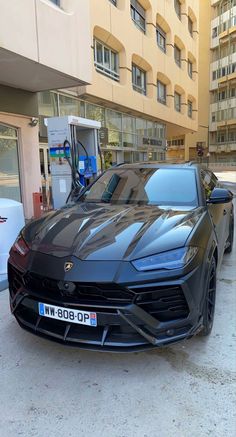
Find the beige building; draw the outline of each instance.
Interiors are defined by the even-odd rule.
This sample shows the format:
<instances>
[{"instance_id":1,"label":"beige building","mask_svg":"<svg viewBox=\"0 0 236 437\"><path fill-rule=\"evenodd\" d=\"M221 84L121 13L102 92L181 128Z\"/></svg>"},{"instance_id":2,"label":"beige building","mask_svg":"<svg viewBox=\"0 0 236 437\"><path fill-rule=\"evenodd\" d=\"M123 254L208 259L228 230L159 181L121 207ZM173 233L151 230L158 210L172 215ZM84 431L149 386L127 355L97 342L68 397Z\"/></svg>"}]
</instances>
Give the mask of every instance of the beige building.
<instances>
[{"instance_id":1,"label":"beige building","mask_svg":"<svg viewBox=\"0 0 236 437\"><path fill-rule=\"evenodd\" d=\"M231 162L236 159L236 0L33 0L0 0L0 197L9 197L23 201L26 217L31 217L33 212L32 193L37 192L43 187L44 192L49 190L50 174L47 135L44 119L51 116L74 115L101 121L103 130L100 142L106 168L114 163L166 159L196 159L198 146L203 149L205 159Z\"/></svg>"},{"instance_id":2,"label":"beige building","mask_svg":"<svg viewBox=\"0 0 236 437\"><path fill-rule=\"evenodd\" d=\"M197 144L203 152L202 160L217 163L223 163L230 164L236 162L236 0L204 0L199 3L200 8L199 23L199 89L198 100L199 104L198 111L198 130L196 134L191 134L186 136L186 158L189 152L189 159L197 159Z\"/></svg>"},{"instance_id":3,"label":"beige building","mask_svg":"<svg viewBox=\"0 0 236 437\"><path fill-rule=\"evenodd\" d=\"M236 0L211 0L211 23L210 27L211 35L210 76L210 107L209 130L209 150L211 157L215 161L222 161L229 162L236 161Z\"/></svg>"},{"instance_id":4,"label":"beige building","mask_svg":"<svg viewBox=\"0 0 236 437\"><path fill-rule=\"evenodd\" d=\"M127 161L163 159L165 155L165 151L168 139L168 147L167 158L185 158L185 134L198 131L198 50L199 2L194 0L88 0L90 8L90 58L92 65L92 77L91 84L74 89L39 94L39 107L41 123L40 134L41 143L40 148L42 169L47 173L46 156L46 131L43 125L43 118L52 115L78 115L99 120L108 132L101 144L106 165Z\"/></svg>"},{"instance_id":5,"label":"beige building","mask_svg":"<svg viewBox=\"0 0 236 437\"><path fill-rule=\"evenodd\" d=\"M41 189L38 130L38 101L36 92L51 89L78 86L91 81L90 39L89 4L83 0L61 0L62 8L58 7L58 0L33 0L0 0L0 164L0 197L7 197L24 202L25 217L29 218L33 215L32 193L37 192Z\"/></svg>"},{"instance_id":6,"label":"beige building","mask_svg":"<svg viewBox=\"0 0 236 437\"><path fill-rule=\"evenodd\" d=\"M211 5L211 0L199 1L199 53L198 76L198 127L197 132L186 135L185 142L186 145L185 154L186 159L194 160L199 159L197 153L197 145L202 151L203 155L202 160L210 160L209 150L210 132L209 119L210 97L209 85L210 75L210 57L211 53L210 49L211 39L210 41Z\"/></svg>"},{"instance_id":7,"label":"beige building","mask_svg":"<svg viewBox=\"0 0 236 437\"><path fill-rule=\"evenodd\" d=\"M197 141L207 144L212 137L209 125L208 108L210 36L209 32L211 16L210 1L180 0L23 0L0 0L0 149L0 196L23 200L27 217L32 216L32 192L38 192L42 185L47 188L50 180L48 155L47 132L44 122L45 117L61 115L76 115L100 121L104 129L101 144L106 167L114 163L162 159L187 159L195 154ZM209 38L202 37L208 31ZM199 51L199 29L201 46Z\"/></svg>"}]
</instances>

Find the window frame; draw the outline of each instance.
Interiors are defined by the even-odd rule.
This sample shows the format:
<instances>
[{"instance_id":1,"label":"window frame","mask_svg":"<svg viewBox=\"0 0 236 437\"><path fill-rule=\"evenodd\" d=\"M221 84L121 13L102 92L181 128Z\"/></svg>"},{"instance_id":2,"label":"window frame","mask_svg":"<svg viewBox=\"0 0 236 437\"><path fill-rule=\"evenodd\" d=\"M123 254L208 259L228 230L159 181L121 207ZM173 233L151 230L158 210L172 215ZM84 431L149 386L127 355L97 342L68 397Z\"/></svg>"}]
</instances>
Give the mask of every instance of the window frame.
<instances>
[{"instance_id":1,"label":"window frame","mask_svg":"<svg viewBox=\"0 0 236 437\"><path fill-rule=\"evenodd\" d=\"M119 53L114 50L110 47L105 44L101 41L95 38L94 39L94 64L96 71L118 82L119 82L120 78L119 71ZM102 63L96 60L98 59L97 52L97 44L100 44L102 47ZM104 59L105 58L104 53L105 53L105 49L108 50L109 54L109 67L110 68L106 67ZM112 54L115 56L116 70L112 70L111 64Z\"/></svg>"},{"instance_id":2,"label":"window frame","mask_svg":"<svg viewBox=\"0 0 236 437\"><path fill-rule=\"evenodd\" d=\"M178 0L174 0L174 6L176 14L179 19L180 21L181 19L181 2Z\"/></svg>"},{"instance_id":3,"label":"window frame","mask_svg":"<svg viewBox=\"0 0 236 437\"><path fill-rule=\"evenodd\" d=\"M156 38L158 47L165 53L166 53L166 32L158 25L156 25ZM160 42L161 38L164 42L164 44L163 46Z\"/></svg>"},{"instance_id":4,"label":"window frame","mask_svg":"<svg viewBox=\"0 0 236 437\"><path fill-rule=\"evenodd\" d=\"M189 33L191 36L192 38L193 36L193 22L190 16L188 16L188 29Z\"/></svg>"},{"instance_id":5,"label":"window frame","mask_svg":"<svg viewBox=\"0 0 236 437\"><path fill-rule=\"evenodd\" d=\"M166 105L167 103L167 90L166 83L165 85L162 81L158 80L157 81L157 101L162 104ZM164 99L161 98L159 93L160 87L160 86L163 87L164 91Z\"/></svg>"},{"instance_id":6,"label":"window frame","mask_svg":"<svg viewBox=\"0 0 236 437\"><path fill-rule=\"evenodd\" d=\"M212 29L212 39L216 38L218 35L218 27L217 26L213 28Z\"/></svg>"},{"instance_id":7,"label":"window frame","mask_svg":"<svg viewBox=\"0 0 236 437\"><path fill-rule=\"evenodd\" d=\"M181 50L175 43L174 46L174 57L176 65L177 65L180 69L182 64L181 59ZM179 54L179 58L176 57L177 52Z\"/></svg>"},{"instance_id":8,"label":"window frame","mask_svg":"<svg viewBox=\"0 0 236 437\"><path fill-rule=\"evenodd\" d=\"M188 117L192 119L193 117L193 102L190 100L189 99L187 103L188 109Z\"/></svg>"},{"instance_id":9,"label":"window frame","mask_svg":"<svg viewBox=\"0 0 236 437\"><path fill-rule=\"evenodd\" d=\"M145 70L143 70L134 63L132 63L132 85L133 89L141 94L146 96L147 94L147 85L146 74L147 74ZM141 74L141 79L143 76L144 80L144 86L139 86L135 81L134 83L134 78L137 79L137 75L136 74L138 69Z\"/></svg>"},{"instance_id":10,"label":"window frame","mask_svg":"<svg viewBox=\"0 0 236 437\"><path fill-rule=\"evenodd\" d=\"M130 0L130 11L131 17L136 26L144 33L146 33L146 11L140 3L136 0ZM144 21L143 27L140 23L136 18L136 15Z\"/></svg>"},{"instance_id":11,"label":"window frame","mask_svg":"<svg viewBox=\"0 0 236 437\"><path fill-rule=\"evenodd\" d=\"M181 99L182 101L181 96L182 98L181 94L175 91L174 94L174 107L177 112L181 113ZM179 103L177 106L176 102L176 97L178 97Z\"/></svg>"},{"instance_id":12,"label":"window frame","mask_svg":"<svg viewBox=\"0 0 236 437\"><path fill-rule=\"evenodd\" d=\"M193 64L190 60L189 58L188 61L188 74L191 79L193 79Z\"/></svg>"}]
</instances>

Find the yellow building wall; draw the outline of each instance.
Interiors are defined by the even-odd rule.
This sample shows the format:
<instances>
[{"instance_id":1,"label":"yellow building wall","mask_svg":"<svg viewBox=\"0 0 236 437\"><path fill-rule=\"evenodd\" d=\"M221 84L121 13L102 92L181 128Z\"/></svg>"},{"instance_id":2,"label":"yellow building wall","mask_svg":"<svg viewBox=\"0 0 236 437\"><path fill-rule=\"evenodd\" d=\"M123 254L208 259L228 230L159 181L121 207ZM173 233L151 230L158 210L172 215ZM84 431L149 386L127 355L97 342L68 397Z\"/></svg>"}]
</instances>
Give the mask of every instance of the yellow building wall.
<instances>
[{"instance_id":1,"label":"yellow building wall","mask_svg":"<svg viewBox=\"0 0 236 437\"><path fill-rule=\"evenodd\" d=\"M158 0L139 0L140 4L146 9L146 35L137 27L131 18L129 0L117 0L117 8L109 0L90 0L91 22L91 58L93 62L94 56L94 37L100 40L106 45L119 52L119 67L120 81L117 82L96 71L93 63L92 84L85 87L80 92L82 97L99 104L103 102L114 109L126 111L133 115L145 114L147 118L167 123L167 137L182 135L188 132L197 131L198 121L198 38L199 14L199 2L194 0L187 0L182 2L182 11L181 22L177 15L174 6L174 1ZM147 96L142 95L132 89L132 61L147 72ZM157 22L166 30L167 38L166 54L162 52L156 41L156 26ZM167 105L163 105L157 101L157 78L167 83ZM174 59L174 46L175 42L182 46L182 67L178 67ZM174 109L174 90L183 92L181 114ZM193 37L189 34L188 25L188 14L192 14L195 19ZM187 112L187 99L193 99L193 118L189 118ZM187 67L188 58L193 59L193 79L189 77Z\"/></svg>"},{"instance_id":2,"label":"yellow building wall","mask_svg":"<svg viewBox=\"0 0 236 437\"><path fill-rule=\"evenodd\" d=\"M196 133L191 133L186 135L185 144L186 144L185 151L185 159L196 159L197 156L196 151L196 143L201 142L205 143L204 157L205 155L206 157L209 150L209 118L210 96L209 88L210 74L210 33L211 11L211 1L209 0L199 1L199 53L198 60L199 58L198 81L199 85L198 96L198 128Z\"/></svg>"}]
</instances>

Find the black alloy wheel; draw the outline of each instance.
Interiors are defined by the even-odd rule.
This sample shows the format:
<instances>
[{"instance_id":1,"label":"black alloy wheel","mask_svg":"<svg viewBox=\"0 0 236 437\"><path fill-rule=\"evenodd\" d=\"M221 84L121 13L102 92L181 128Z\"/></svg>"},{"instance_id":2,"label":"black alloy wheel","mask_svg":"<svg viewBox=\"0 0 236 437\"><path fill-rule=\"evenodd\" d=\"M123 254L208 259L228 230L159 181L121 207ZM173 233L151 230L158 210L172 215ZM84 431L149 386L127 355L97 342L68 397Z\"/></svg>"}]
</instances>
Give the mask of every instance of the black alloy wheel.
<instances>
[{"instance_id":1,"label":"black alloy wheel","mask_svg":"<svg viewBox=\"0 0 236 437\"><path fill-rule=\"evenodd\" d=\"M203 310L203 328L200 332L201 337L202 336L206 336L210 334L212 329L215 309L216 289L216 261L214 257L213 257L210 263L208 276L205 300Z\"/></svg>"},{"instance_id":2,"label":"black alloy wheel","mask_svg":"<svg viewBox=\"0 0 236 437\"><path fill-rule=\"evenodd\" d=\"M225 253L231 253L232 251L234 236L234 218L232 214L229 227L229 235L227 240L226 245Z\"/></svg>"}]
</instances>

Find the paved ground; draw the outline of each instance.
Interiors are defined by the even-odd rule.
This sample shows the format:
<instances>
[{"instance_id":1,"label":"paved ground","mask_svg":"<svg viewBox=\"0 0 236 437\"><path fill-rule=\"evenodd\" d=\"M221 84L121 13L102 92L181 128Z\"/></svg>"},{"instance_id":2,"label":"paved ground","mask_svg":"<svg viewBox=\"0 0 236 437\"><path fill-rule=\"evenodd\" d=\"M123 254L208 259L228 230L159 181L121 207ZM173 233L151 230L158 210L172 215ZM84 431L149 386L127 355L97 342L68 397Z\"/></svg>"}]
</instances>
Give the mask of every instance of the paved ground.
<instances>
[{"instance_id":1,"label":"paved ground","mask_svg":"<svg viewBox=\"0 0 236 437\"><path fill-rule=\"evenodd\" d=\"M215 172L216 175L219 180L223 182L223 181L227 183L227 185L230 185L232 189L235 193L236 195L236 171L224 171L222 172Z\"/></svg>"},{"instance_id":2,"label":"paved ground","mask_svg":"<svg viewBox=\"0 0 236 437\"><path fill-rule=\"evenodd\" d=\"M212 335L207 339L196 337L183 343L149 352L124 355L88 352L61 346L33 336L21 330L9 312L7 291L0 293L0 437L30 436L47 437L83 437L89 435L97 437L195 437L209 436L216 437L234 437L236 433L236 383L236 243L233 253L224 257L224 261L218 279L218 290L215 321ZM221 175L222 180L234 181L227 177Z\"/></svg>"}]
</instances>

